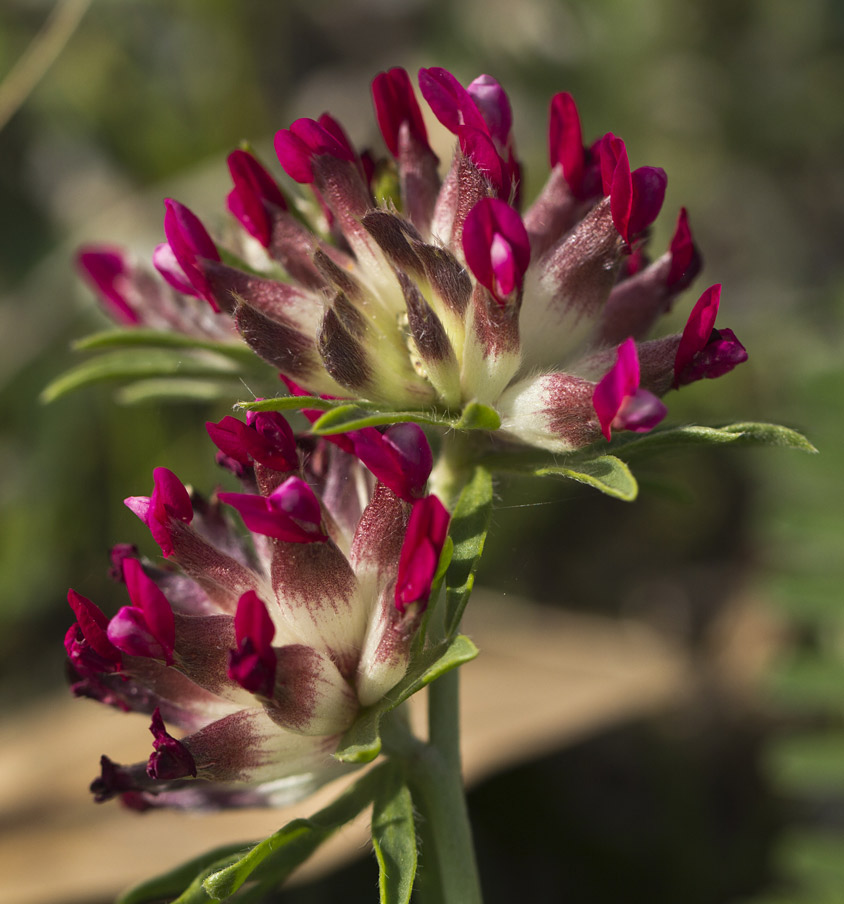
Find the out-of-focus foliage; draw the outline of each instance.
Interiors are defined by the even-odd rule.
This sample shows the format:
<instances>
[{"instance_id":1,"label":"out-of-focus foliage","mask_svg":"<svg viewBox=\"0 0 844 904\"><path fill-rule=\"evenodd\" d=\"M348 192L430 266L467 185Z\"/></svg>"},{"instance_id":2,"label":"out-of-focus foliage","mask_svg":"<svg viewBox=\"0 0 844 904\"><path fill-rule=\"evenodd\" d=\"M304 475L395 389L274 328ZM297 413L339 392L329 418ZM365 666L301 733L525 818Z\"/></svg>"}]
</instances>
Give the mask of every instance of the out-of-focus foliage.
<instances>
[{"instance_id":1,"label":"out-of-focus foliage","mask_svg":"<svg viewBox=\"0 0 844 904\"><path fill-rule=\"evenodd\" d=\"M666 206L653 237L656 252L665 246L677 207L686 205L707 265L699 286L724 282L723 317L747 345L752 359L714 391L701 383L667 400L674 423L756 419L786 422L805 431L823 454L812 459L771 453L684 453L657 465L634 508L590 497L584 506L570 489L511 487L503 503L530 507L496 512L489 560L509 562L487 576L535 596L556 597L565 582L565 604L650 613L706 646L707 630L740 583L775 604L785 640L768 685L772 707L785 706L794 736L767 748L769 775L796 803L811 829L782 836L781 871L827 890L829 845L841 856L842 843L820 830L842 826L840 735L844 702L840 546L844 530L840 407L844 384L844 266L841 255L844 125L844 6L836 0L720 0L683 4L670 0L461 0L249 0L94 0L60 57L0 134L0 635L1 678L27 671L28 687L49 684L61 669L60 638L69 620L63 590L70 582L104 605L117 601L105 573L107 547L118 540L142 540L144 532L118 500L150 489L152 466L164 464L208 490L221 478L197 423L227 411L199 406L117 408L106 389L92 389L44 408L35 403L42 386L72 363L68 342L104 323L71 270L72 248L84 239L120 240L146 257L161 237L162 197L173 193L217 226L227 185L224 155L245 137L265 149L270 135L296 117L332 110L360 143L376 141L367 88L374 72L390 66L443 65L465 81L486 70L512 93L529 198L544 178L547 101L559 89L575 94L588 140L610 129L625 138L634 165L662 165L670 175ZM0 7L0 79L23 53L54 6L46 0L6 0ZM21 681L0 685L3 699L17 699ZM608 538L587 548L576 545L583 536ZM691 300L681 299L676 318L682 323ZM809 721L815 734L796 731Z\"/></svg>"}]
</instances>

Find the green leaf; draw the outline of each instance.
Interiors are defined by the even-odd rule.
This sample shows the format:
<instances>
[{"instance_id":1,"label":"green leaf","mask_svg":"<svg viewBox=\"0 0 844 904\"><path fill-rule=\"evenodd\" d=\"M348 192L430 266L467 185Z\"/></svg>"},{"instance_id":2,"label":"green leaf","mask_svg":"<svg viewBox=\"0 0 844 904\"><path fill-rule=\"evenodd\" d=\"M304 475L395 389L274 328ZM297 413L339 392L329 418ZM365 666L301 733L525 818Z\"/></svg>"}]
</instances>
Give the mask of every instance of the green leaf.
<instances>
[{"instance_id":1,"label":"green leaf","mask_svg":"<svg viewBox=\"0 0 844 904\"><path fill-rule=\"evenodd\" d=\"M148 904L179 895L185 891L198 874L203 873L226 859L235 858L252 845L242 844L231 844L209 851L151 879L142 882L128 889L118 897L116 904Z\"/></svg>"},{"instance_id":2,"label":"green leaf","mask_svg":"<svg viewBox=\"0 0 844 904\"><path fill-rule=\"evenodd\" d=\"M207 876L202 883L203 890L214 900L224 900L236 892L261 866L261 871L253 877L274 886L282 882L332 834L343 825L356 817L374 798L380 787L387 763L368 772L329 805L310 817L295 819L263 841L255 845L242 857Z\"/></svg>"},{"instance_id":3,"label":"green leaf","mask_svg":"<svg viewBox=\"0 0 844 904\"><path fill-rule=\"evenodd\" d=\"M492 511L493 490L491 474L484 468L477 466L471 479L461 493L452 516L448 533L455 547L446 576L446 622L447 636L451 636L458 630L463 613L474 585L475 575L484 546Z\"/></svg>"},{"instance_id":4,"label":"green leaf","mask_svg":"<svg viewBox=\"0 0 844 904\"><path fill-rule=\"evenodd\" d=\"M310 427L313 434L326 436L343 433L368 427L404 422L410 422L435 426L454 426L450 419L431 413L424 413L416 411L378 411L365 415L361 415L361 407L357 404L346 404L326 412Z\"/></svg>"},{"instance_id":5,"label":"green leaf","mask_svg":"<svg viewBox=\"0 0 844 904\"><path fill-rule=\"evenodd\" d=\"M625 459L644 454L652 454L676 447L694 445L733 444L743 446L778 446L813 453L818 451L801 433L780 425L751 422L740 422L721 427L712 427L695 425L654 431L640 437L623 440L612 449L616 454Z\"/></svg>"},{"instance_id":6,"label":"green leaf","mask_svg":"<svg viewBox=\"0 0 844 904\"><path fill-rule=\"evenodd\" d=\"M253 363L257 360L254 353L244 342L224 342L205 340L179 333L141 328L132 328L103 331L87 336L75 341L72 347L76 350L84 351L120 348L148 347L194 349L212 351L245 362Z\"/></svg>"},{"instance_id":7,"label":"green leaf","mask_svg":"<svg viewBox=\"0 0 844 904\"><path fill-rule=\"evenodd\" d=\"M120 388L114 395L119 404L134 405L153 401L158 402L176 401L209 402L231 397L236 384L225 382L194 379L164 378L137 381Z\"/></svg>"},{"instance_id":8,"label":"green leaf","mask_svg":"<svg viewBox=\"0 0 844 904\"><path fill-rule=\"evenodd\" d=\"M73 391L89 385L110 381L177 376L182 377L209 377L230 376L239 372L239 366L229 359L209 352L192 352L174 349L139 349L131 352L119 351L104 354L76 366L53 381L41 393L42 402L49 403Z\"/></svg>"},{"instance_id":9,"label":"green leaf","mask_svg":"<svg viewBox=\"0 0 844 904\"><path fill-rule=\"evenodd\" d=\"M478 654L477 648L467 636L459 635L450 641L440 644L421 654L408 674L389 692L379 701L363 711L344 735L334 756L342 762L355 763L366 763L376 758L381 750L380 721L384 714L390 711L443 674L475 658Z\"/></svg>"},{"instance_id":10,"label":"green leaf","mask_svg":"<svg viewBox=\"0 0 844 904\"><path fill-rule=\"evenodd\" d=\"M375 795L371 827L373 845L379 867L379 887L381 904L409 904L417 866L417 849L412 800L401 766L392 760Z\"/></svg>"},{"instance_id":11,"label":"green leaf","mask_svg":"<svg viewBox=\"0 0 844 904\"><path fill-rule=\"evenodd\" d=\"M328 410L348 403L344 400L326 399L313 396L283 396L279 397L263 399L258 401L244 401L236 403L236 407L250 411L278 411L308 409Z\"/></svg>"},{"instance_id":12,"label":"green leaf","mask_svg":"<svg viewBox=\"0 0 844 904\"><path fill-rule=\"evenodd\" d=\"M470 402L464 409L455 425L456 429L480 429L494 431L499 429L501 425L500 415L491 407L475 402Z\"/></svg>"},{"instance_id":13,"label":"green leaf","mask_svg":"<svg viewBox=\"0 0 844 904\"><path fill-rule=\"evenodd\" d=\"M624 462L612 455L603 455L593 459L576 463L569 467L558 465L550 465L538 468L534 472L536 476L559 476L589 485L612 497L625 501L634 501L638 492L638 485L631 471Z\"/></svg>"}]
</instances>

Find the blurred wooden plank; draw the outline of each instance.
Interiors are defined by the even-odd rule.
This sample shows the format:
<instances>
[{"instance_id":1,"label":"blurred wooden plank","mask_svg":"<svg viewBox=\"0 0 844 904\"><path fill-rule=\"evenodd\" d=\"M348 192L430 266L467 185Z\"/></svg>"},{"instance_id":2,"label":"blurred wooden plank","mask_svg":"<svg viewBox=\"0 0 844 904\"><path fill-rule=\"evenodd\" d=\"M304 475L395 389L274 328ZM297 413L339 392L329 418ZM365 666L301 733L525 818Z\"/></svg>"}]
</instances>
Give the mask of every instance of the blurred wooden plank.
<instances>
[{"instance_id":1,"label":"blurred wooden plank","mask_svg":"<svg viewBox=\"0 0 844 904\"><path fill-rule=\"evenodd\" d=\"M291 809L199 815L158 811L139 815L113 804L94 806L86 791L103 751L122 763L136 761L149 755L148 735L143 721L89 702L61 697L47 701L0 727L0 873L4 878L4 901L16 904L79 904L108 899L126 886L222 843L264 837L293 817L313 812L335 795L337 783ZM592 617L567 615L477 592L470 607L467 631L483 650L480 658L462 669L465 770L470 784L508 765L551 751L614 723L676 704L693 686L689 665L680 653L640 625ZM336 835L300 873L304 877L351 859L367 849L366 814L352 828ZM414 698L413 719L424 725L424 698Z\"/></svg>"}]
</instances>

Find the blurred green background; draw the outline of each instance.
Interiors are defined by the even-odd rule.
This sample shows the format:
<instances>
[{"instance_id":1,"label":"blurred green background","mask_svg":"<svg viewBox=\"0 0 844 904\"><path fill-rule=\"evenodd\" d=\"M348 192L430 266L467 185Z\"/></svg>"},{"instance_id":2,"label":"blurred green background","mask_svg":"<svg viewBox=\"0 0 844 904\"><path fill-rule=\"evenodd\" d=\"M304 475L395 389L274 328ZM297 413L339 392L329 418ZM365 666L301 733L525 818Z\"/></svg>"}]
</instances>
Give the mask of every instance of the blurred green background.
<instances>
[{"instance_id":1,"label":"blurred green background","mask_svg":"<svg viewBox=\"0 0 844 904\"><path fill-rule=\"evenodd\" d=\"M117 540L147 541L119 500L149 490L151 468L162 463L209 489L219 477L196 423L226 411L197 405L118 407L110 389L91 389L43 408L36 399L45 384L76 360L69 342L106 324L72 270L72 250L83 240L120 241L146 257L161 237L162 197L174 194L212 224L222 222L226 154L244 137L265 149L274 131L301 115L337 114L358 144L379 141L369 103L369 79L389 66L445 65L464 81L489 71L509 89L530 198L546 176L546 103L557 90L575 94L588 141L611 129L627 141L632 163L664 166L669 175L668 195L651 247L659 254L669 237L678 206L686 205L707 266L695 288L724 283L721 318L749 347L750 362L722 381L690 387L669 401L671 421L715 423L738 419L779 421L804 430L823 453L813 458L775 451L684 454L645 469L642 500L630 507L556 484L504 486L485 582L551 604L645 619L706 660L729 607L750 597L776 641L759 674L753 703L732 720L711 716L681 737L656 726L625 726L594 752L571 750L476 794L480 835L487 836L484 806L501 813L502 800L533 799L550 769L600 784L595 762L625 763L618 792L578 804L591 813L588 827L566 795L533 811L551 861L564 855L550 839L577 852L578 871L542 871L542 841L532 846L533 900L617 901L621 892L606 879L615 870L626 901L834 902L844 900L844 629L840 597L844 567L843 419L844 235L844 5L838 0L719 0L679 4L670 0L285 0L97 0L71 3L58 6L83 15L55 61L0 132L0 500L0 697L7 713L62 682L61 638L70 618L63 596L69 583L97 601L115 598L104 569L107 550ZM38 0L5 0L0 9L0 80L38 39L56 5ZM635 848L640 820L610 839L598 816L637 801L645 817L688 828L656 835L645 854ZM711 800L712 776L719 778L725 813L697 818ZM512 839L483 837L482 859L494 866L496 845L513 853ZM691 806L668 803L664 783L680 788ZM693 298L684 298L668 328L680 325Z\"/></svg>"}]
</instances>

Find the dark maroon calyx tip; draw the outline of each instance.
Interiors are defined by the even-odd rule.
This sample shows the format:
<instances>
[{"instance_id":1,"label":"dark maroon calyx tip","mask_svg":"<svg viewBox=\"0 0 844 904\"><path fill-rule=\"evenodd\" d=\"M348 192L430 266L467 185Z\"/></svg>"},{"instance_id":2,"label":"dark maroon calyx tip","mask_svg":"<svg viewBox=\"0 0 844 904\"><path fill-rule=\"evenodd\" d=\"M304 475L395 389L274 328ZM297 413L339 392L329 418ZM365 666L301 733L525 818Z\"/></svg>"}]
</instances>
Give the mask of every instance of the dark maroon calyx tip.
<instances>
[{"instance_id":1,"label":"dark maroon calyx tip","mask_svg":"<svg viewBox=\"0 0 844 904\"><path fill-rule=\"evenodd\" d=\"M691 362L676 376L676 387L690 384L701 379L714 379L726 374L748 359L748 353L731 329L725 328L719 329L713 328L705 346L695 354Z\"/></svg>"},{"instance_id":2,"label":"dark maroon calyx tip","mask_svg":"<svg viewBox=\"0 0 844 904\"><path fill-rule=\"evenodd\" d=\"M250 692L270 699L274 693L277 665L276 653L272 646L275 628L266 606L254 591L247 591L239 599L235 617L235 634L238 646L229 652L228 677Z\"/></svg>"},{"instance_id":3,"label":"dark maroon calyx tip","mask_svg":"<svg viewBox=\"0 0 844 904\"><path fill-rule=\"evenodd\" d=\"M76 616L77 621L65 634L65 647L69 660L78 673L84 677L118 671L121 667L121 652L110 640L107 633L109 621L103 612L87 598L70 588L68 592L68 601Z\"/></svg>"},{"instance_id":4,"label":"dark maroon calyx tip","mask_svg":"<svg viewBox=\"0 0 844 904\"><path fill-rule=\"evenodd\" d=\"M138 547L132 544L125 543L121 543L113 546L110 552L110 556L111 566L108 572L110 578L117 582L124 582L124 564L125 560L130 558L139 559L139 552Z\"/></svg>"},{"instance_id":5,"label":"dark maroon calyx tip","mask_svg":"<svg viewBox=\"0 0 844 904\"><path fill-rule=\"evenodd\" d=\"M114 763L107 756L103 755L100 760L101 775L93 780L90 786L90 791L94 796L95 802L100 803L107 801L119 794L126 792L138 790L135 779L127 769Z\"/></svg>"},{"instance_id":6,"label":"dark maroon calyx tip","mask_svg":"<svg viewBox=\"0 0 844 904\"><path fill-rule=\"evenodd\" d=\"M173 780L197 775L197 768L193 757L186 746L171 736L166 730L159 710L157 707L152 715L150 729L154 739L153 743L154 751L149 758L146 769L147 775L154 780Z\"/></svg>"},{"instance_id":7,"label":"dark maroon calyx tip","mask_svg":"<svg viewBox=\"0 0 844 904\"><path fill-rule=\"evenodd\" d=\"M693 238L688 222L687 210L683 207L680 212L674 234L670 243L669 252L671 259L670 267L666 280L666 288L675 293L679 293L689 286L699 273L702 267L702 258Z\"/></svg>"},{"instance_id":8,"label":"dark maroon calyx tip","mask_svg":"<svg viewBox=\"0 0 844 904\"><path fill-rule=\"evenodd\" d=\"M229 651L228 676L240 686L251 693L267 698L272 698L275 685L276 661L274 652L271 659L257 651L253 642L250 638L246 638L239 645L239 649Z\"/></svg>"},{"instance_id":9,"label":"dark maroon calyx tip","mask_svg":"<svg viewBox=\"0 0 844 904\"><path fill-rule=\"evenodd\" d=\"M103 656L88 642L79 624L75 622L66 633L64 643L68 659L74 670L81 676L88 678L119 671L121 664L120 652L115 650L115 656Z\"/></svg>"}]
</instances>

